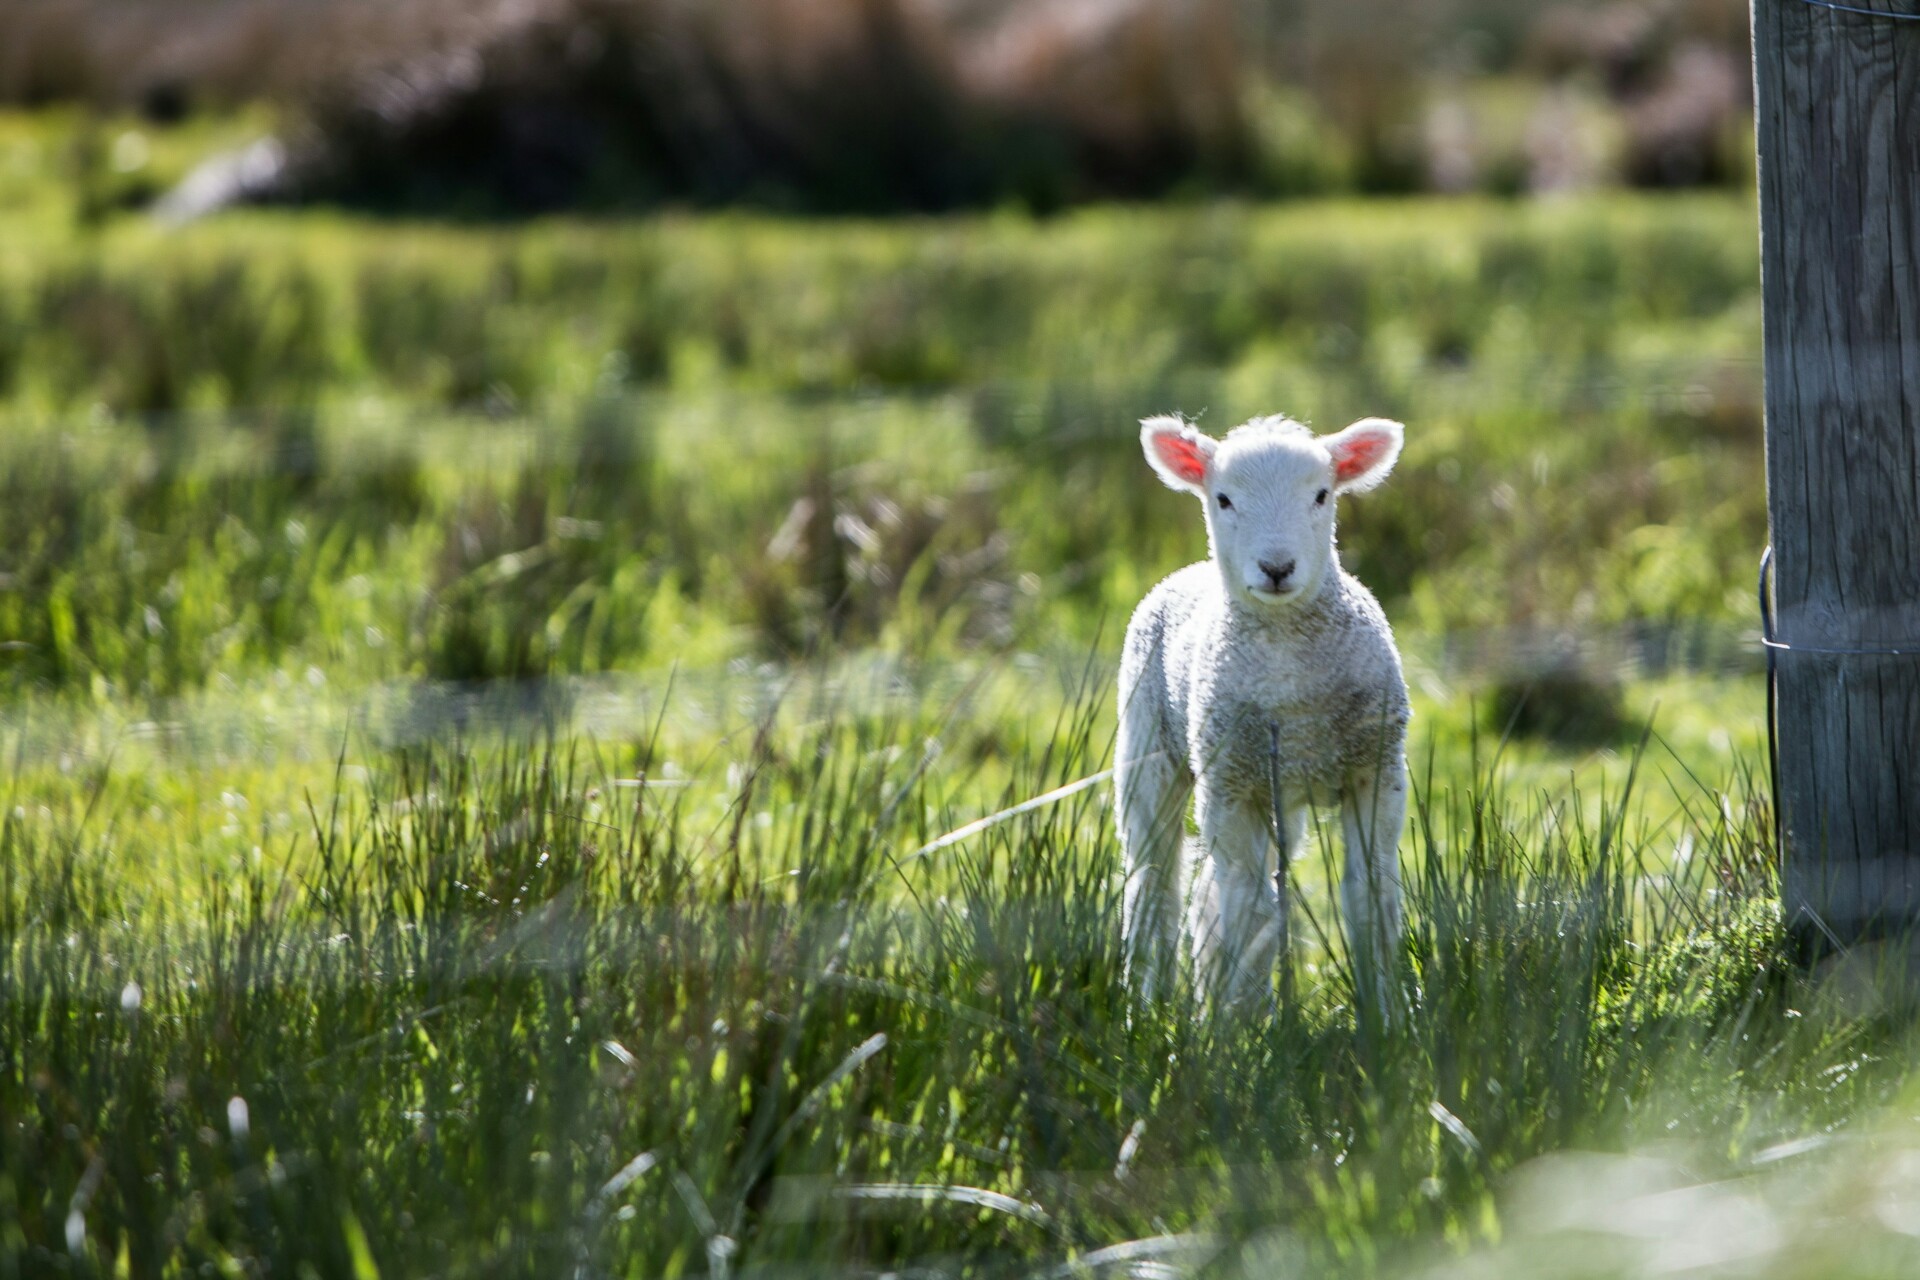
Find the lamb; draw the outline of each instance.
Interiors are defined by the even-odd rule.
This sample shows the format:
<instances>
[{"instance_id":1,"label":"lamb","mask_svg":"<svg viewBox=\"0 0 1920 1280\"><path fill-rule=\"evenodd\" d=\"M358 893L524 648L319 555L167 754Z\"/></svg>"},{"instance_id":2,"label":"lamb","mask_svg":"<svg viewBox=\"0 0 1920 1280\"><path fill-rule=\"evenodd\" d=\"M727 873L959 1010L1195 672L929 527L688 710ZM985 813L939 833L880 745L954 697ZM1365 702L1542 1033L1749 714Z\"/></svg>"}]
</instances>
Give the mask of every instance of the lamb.
<instances>
[{"instance_id":1,"label":"lamb","mask_svg":"<svg viewBox=\"0 0 1920 1280\"><path fill-rule=\"evenodd\" d=\"M1211 559L1176 571L1146 595L1129 622L1120 674L1116 793L1124 859L1123 934L1129 984L1143 1001L1166 989L1180 948L1183 910L1197 976L1214 998L1241 1004L1268 990L1276 956L1287 945L1283 882L1274 878L1276 829L1292 851L1304 842L1313 804L1339 802L1345 857L1341 908L1362 997L1386 1009L1386 979L1402 927L1397 849L1408 801L1404 741L1411 710L1390 626L1372 593L1341 568L1334 549L1334 498L1373 488L1386 478L1402 448L1402 424L1370 417L1322 438L1285 416L1257 417L1217 441L1175 416L1144 419L1141 440L1149 462L1167 486L1198 495L1204 505ZM1188 792L1193 796L1198 840L1182 840Z\"/></svg>"}]
</instances>

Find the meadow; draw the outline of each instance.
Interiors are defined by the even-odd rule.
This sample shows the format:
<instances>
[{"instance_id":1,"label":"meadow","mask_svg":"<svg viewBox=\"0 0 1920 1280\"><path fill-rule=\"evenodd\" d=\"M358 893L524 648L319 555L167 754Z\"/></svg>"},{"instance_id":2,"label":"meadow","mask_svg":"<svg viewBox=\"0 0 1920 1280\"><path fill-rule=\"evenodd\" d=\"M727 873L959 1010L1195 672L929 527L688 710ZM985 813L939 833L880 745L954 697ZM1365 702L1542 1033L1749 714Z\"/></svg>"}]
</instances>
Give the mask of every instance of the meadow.
<instances>
[{"instance_id":1,"label":"meadow","mask_svg":"<svg viewBox=\"0 0 1920 1280\"><path fill-rule=\"evenodd\" d=\"M855 222L740 214L453 224L266 209L166 230L127 210L246 120L155 127L45 112L0 124L0 743L9 758L0 869L0 1275L1648 1274L1905 1275L1919 1253L1909 1028L1863 958L1814 973L1795 966L1776 904L1750 589L1765 530L1752 206L1724 195L1188 204ZM1303 856L1298 1001L1256 1020L1213 1018L1193 991L1135 1009L1120 985L1115 838L1098 782L947 843L948 832L1100 773L1110 757L1112 663L1127 611L1157 577L1204 552L1199 521L1140 461L1135 420L1177 408L1214 430L1277 409L1330 429L1372 413L1408 422L1408 452L1386 488L1342 508L1342 551L1399 629L1416 704L1401 1025L1360 1017L1327 889L1324 848Z\"/></svg>"}]
</instances>

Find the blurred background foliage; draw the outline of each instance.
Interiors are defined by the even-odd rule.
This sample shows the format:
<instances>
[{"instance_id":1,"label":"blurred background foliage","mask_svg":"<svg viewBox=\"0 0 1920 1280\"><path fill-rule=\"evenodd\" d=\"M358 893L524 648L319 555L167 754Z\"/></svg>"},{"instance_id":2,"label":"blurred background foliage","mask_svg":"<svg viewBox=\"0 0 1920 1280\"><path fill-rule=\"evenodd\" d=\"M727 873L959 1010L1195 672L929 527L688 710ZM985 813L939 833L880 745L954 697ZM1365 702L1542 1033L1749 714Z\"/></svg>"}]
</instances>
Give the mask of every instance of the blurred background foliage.
<instances>
[{"instance_id":1,"label":"blurred background foliage","mask_svg":"<svg viewBox=\"0 0 1920 1280\"><path fill-rule=\"evenodd\" d=\"M1552 738L1561 719L1514 713L1546 679L1598 702L1610 742L1638 723L1618 712L1621 674L1681 630L1719 630L1698 663L1735 669L1751 559L1764 536L1744 11L1730 0L1565 5L1218 0L521 0L517 3L0 0L0 535L0 678L10 696L169 697L256 675L481 680L799 657L861 646L967 655L1108 642L1148 583L1198 552L1196 522L1141 469L1128 424L1149 411L1203 412L1209 430L1280 408L1329 429L1366 412L1404 417L1413 433L1391 500L1348 503L1344 548L1416 648L1475 671L1518 667L1488 705ZM1576 632L1613 649L1599 664L1564 653Z\"/></svg>"},{"instance_id":2,"label":"blurred background foliage","mask_svg":"<svg viewBox=\"0 0 1920 1280\"><path fill-rule=\"evenodd\" d=\"M1543 4L1525 0L743 0L342 0L319 4L271 0L0 0L0 103L75 103L163 122L264 101L277 105L282 149L205 173L200 198L327 199L375 209L489 216L567 208L612 209L745 202L778 209L875 212L1008 204L1041 213L1092 198L1231 192L1265 196L1418 191L1550 192L1614 185L1742 184L1751 174L1746 6L1735 0L1652 0Z\"/></svg>"},{"instance_id":3,"label":"blurred background foliage","mask_svg":"<svg viewBox=\"0 0 1920 1280\"><path fill-rule=\"evenodd\" d=\"M0 454L0 670L15 687L174 693L253 665L467 679L664 665L690 649L715 662L862 644L1003 652L1041 629L1071 647L1113 633L1147 584L1200 551L1199 521L1142 467L1131 422L1149 410L1203 411L1210 430L1280 406L1329 430L1370 411L1410 422L1409 450L1388 497L1343 506L1345 556L1416 644L1462 633L1743 623L1751 559L1765 532L1758 403L1756 264L1750 210L1720 197L1509 206L1482 202L1086 210L1045 224L1001 216L821 224L752 217L456 229L257 214L161 233L138 221L0 256Z\"/></svg>"}]
</instances>

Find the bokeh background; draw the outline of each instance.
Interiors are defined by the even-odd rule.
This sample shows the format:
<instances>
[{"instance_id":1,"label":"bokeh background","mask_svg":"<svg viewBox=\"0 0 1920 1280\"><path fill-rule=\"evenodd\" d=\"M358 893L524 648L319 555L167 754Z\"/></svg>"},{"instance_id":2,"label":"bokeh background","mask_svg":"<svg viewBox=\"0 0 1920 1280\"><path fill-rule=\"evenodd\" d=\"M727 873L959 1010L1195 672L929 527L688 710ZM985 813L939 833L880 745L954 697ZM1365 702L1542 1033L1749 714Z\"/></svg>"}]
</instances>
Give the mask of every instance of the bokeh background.
<instances>
[{"instance_id":1,"label":"bokeh background","mask_svg":"<svg viewBox=\"0 0 1920 1280\"><path fill-rule=\"evenodd\" d=\"M170 125L197 113L271 101L290 114L290 173L270 186L281 197L474 215L742 202L787 210L889 212L1006 205L1042 213L1089 199L1213 193L1282 196L1428 191L1544 194L1607 187L1743 186L1752 178L1746 9L1727 0L1536 4L1513 0L1447 0L1412 6L1377 0L829 0L736 0L713 6L670 0L505 0L499 3L219 0L147 5L110 0L9 0L0 101L81 103Z\"/></svg>"},{"instance_id":2,"label":"bokeh background","mask_svg":"<svg viewBox=\"0 0 1920 1280\"><path fill-rule=\"evenodd\" d=\"M0 141L0 414L17 442L0 613L14 638L0 672L16 689L191 694L236 662L345 680L517 678L768 659L939 633L963 652L1009 653L1026 640L1109 644L1143 587L1196 551L1192 513L1155 490L1126 425L1149 411L1203 413L1210 430L1277 410L1332 428L1370 412L1406 419L1413 442L1391 501L1349 504L1347 554L1437 673L1491 676L1495 720L1530 727L1525 681L1555 679L1600 740L1631 732L1621 672L1743 668L1749 569L1763 537L1750 111L1743 10L1720 0L1597 5L918 0L400 4L31 2L6 5ZM188 589L183 583L268 581L270 600Z\"/></svg>"}]
</instances>

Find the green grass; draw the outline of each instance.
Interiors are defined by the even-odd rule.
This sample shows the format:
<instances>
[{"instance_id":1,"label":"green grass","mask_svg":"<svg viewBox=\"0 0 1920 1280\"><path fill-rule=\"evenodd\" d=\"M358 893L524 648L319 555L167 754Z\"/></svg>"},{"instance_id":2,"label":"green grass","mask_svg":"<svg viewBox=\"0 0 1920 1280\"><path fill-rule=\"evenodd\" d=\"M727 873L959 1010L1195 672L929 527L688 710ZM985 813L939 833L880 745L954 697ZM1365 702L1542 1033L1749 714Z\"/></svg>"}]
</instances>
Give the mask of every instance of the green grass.
<instances>
[{"instance_id":1,"label":"green grass","mask_svg":"<svg viewBox=\"0 0 1920 1280\"><path fill-rule=\"evenodd\" d=\"M1746 1173L1792 1142L1856 1129L1898 1094L1914 1046L1901 1018L1873 1013L1783 962L1763 809L1736 779L1724 802L1703 789L1663 825L1630 822L1624 793L1515 796L1488 770L1453 783L1423 782L1406 850L1412 922L1399 982L1408 1017L1383 1029L1355 1016L1349 975L1312 850L1300 868L1310 908L1295 1003L1271 1017L1210 1016L1187 990L1152 1008L1130 1008L1120 981L1115 842L1101 791L1087 791L929 858L913 852L968 817L983 794L1020 798L1087 773L1103 760L1099 702L1069 694L1063 721L990 723L963 701L865 713L799 705L678 779L652 734L603 743L526 740L366 754L367 776L319 792L283 835L263 812L241 812L234 856L174 881L125 874L148 850L123 835L124 785L96 770L55 810L16 808L4 824L0 1009L5 1011L0 1255L15 1275L227 1268L378 1274L842 1274L920 1266L944 1274L1024 1274L1133 1241L1211 1258L1224 1273L1378 1274L1502 1239L1503 1196L1565 1147L1665 1151L1690 1183ZM1630 1212L1596 1187L1565 1192L1564 1215ZM1912 1250L1865 1215L1875 1247Z\"/></svg>"},{"instance_id":2,"label":"green grass","mask_svg":"<svg viewBox=\"0 0 1920 1280\"><path fill-rule=\"evenodd\" d=\"M1817 975L1791 965L1777 916L1748 595L1763 522L1752 209L1734 198L1187 206L863 223L728 216L466 228L263 210L163 233L86 186L85 128L117 144L118 123L0 116L0 427L0 1211L0 1275L321 1274L1119 1274L1138 1261L1222 1274L1641 1275L1702 1256L1742 1275L1910 1275L1912 1034L1863 954ZM1119 985L1114 836L1102 786L917 858L936 836L1103 767L1113 726L1108 673L1127 612L1156 578L1204 552L1199 522L1141 463L1134 421L1176 407L1215 429L1279 408L1329 427L1375 412L1408 422L1408 452L1386 488L1342 507L1342 553L1396 622L1416 708L1401 1025L1373 1028L1355 1013L1320 847L1301 859L1300 1001L1268 1018L1212 1017L1191 992L1133 1009ZM245 121L154 133L147 162L173 174Z\"/></svg>"},{"instance_id":3,"label":"green grass","mask_svg":"<svg viewBox=\"0 0 1920 1280\"><path fill-rule=\"evenodd\" d=\"M732 216L480 229L259 211L169 233L126 213L80 227L61 217L58 174L23 180L25 213L0 218L0 485L0 679L19 691L112 698L172 696L226 676L323 668L331 679L466 678L666 668L695 650L720 663L870 643L1004 649L1036 628L1081 647L1199 547L1195 520L1140 467L1130 425L1145 413L1183 408L1215 429L1278 408L1329 428L1370 412L1407 420L1410 444L1389 499L1347 504L1343 547L1407 634L1434 636L1502 628L1747 621L1747 578L1765 529L1758 425L1757 276L1751 208L1733 197L1606 199L1546 205L1429 201L1097 209L1042 223L1011 215L858 224ZM14 129L51 155L60 130L13 116ZM272 583L222 601L215 583Z\"/></svg>"}]
</instances>

